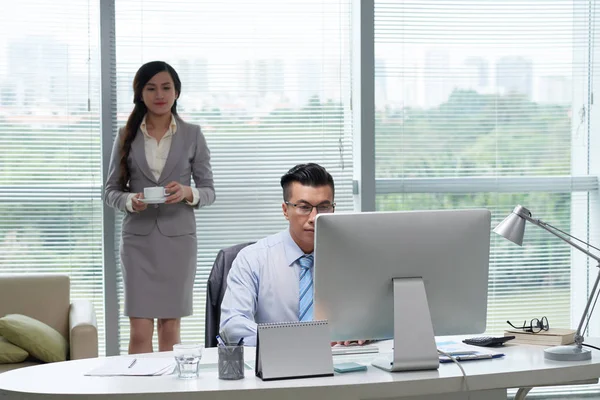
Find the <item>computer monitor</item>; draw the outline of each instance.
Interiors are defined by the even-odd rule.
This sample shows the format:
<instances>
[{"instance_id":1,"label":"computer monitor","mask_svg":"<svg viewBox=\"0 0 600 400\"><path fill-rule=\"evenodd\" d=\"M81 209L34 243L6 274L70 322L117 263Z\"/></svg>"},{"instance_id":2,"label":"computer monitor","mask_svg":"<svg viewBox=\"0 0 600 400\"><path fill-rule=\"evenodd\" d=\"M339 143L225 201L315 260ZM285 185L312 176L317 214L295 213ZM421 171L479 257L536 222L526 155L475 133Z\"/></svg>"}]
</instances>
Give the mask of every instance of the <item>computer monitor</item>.
<instances>
[{"instance_id":1,"label":"computer monitor","mask_svg":"<svg viewBox=\"0 0 600 400\"><path fill-rule=\"evenodd\" d=\"M485 332L486 321L491 212L484 209L457 210L318 214L316 220L314 285L315 319L328 319L333 340L382 339L394 339L394 354L375 361L373 365L392 371L436 369L440 366L434 335L474 334Z\"/></svg>"}]
</instances>

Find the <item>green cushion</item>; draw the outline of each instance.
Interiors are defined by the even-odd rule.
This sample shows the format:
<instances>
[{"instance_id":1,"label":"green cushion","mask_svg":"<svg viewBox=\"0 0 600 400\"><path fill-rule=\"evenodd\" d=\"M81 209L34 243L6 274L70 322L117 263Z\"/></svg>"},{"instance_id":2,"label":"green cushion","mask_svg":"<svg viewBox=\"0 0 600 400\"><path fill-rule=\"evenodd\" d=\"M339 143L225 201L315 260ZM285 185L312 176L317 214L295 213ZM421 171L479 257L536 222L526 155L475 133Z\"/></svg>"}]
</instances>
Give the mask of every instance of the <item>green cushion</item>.
<instances>
[{"instance_id":1,"label":"green cushion","mask_svg":"<svg viewBox=\"0 0 600 400\"><path fill-rule=\"evenodd\" d=\"M44 323L30 317L19 314L8 314L0 319L0 335L7 339L8 341L26 351L32 356L44 362L49 362L66 361L68 350L68 344L65 338L56 330Z\"/></svg>"},{"instance_id":2,"label":"green cushion","mask_svg":"<svg viewBox=\"0 0 600 400\"><path fill-rule=\"evenodd\" d=\"M28 356L28 352L17 346L11 343L4 338L0 336L0 364L19 363L24 361Z\"/></svg>"}]
</instances>

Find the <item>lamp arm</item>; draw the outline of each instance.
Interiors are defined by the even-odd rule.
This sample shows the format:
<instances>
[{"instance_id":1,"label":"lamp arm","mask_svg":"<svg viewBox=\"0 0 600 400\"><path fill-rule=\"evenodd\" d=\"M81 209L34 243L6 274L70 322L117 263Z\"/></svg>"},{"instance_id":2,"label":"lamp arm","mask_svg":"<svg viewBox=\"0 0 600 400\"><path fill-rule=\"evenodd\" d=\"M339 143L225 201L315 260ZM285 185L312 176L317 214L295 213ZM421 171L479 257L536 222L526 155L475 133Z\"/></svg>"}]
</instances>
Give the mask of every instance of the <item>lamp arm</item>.
<instances>
[{"instance_id":1,"label":"lamp arm","mask_svg":"<svg viewBox=\"0 0 600 400\"><path fill-rule=\"evenodd\" d=\"M535 219L525 214L518 214L523 218L537 226L538 226L544 229L565 242L574 247L588 256L595 260L600 264L600 257L590 252L579 245L561 235L551 228L545 223L539 219Z\"/></svg>"},{"instance_id":2,"label":"lamp arm","mask_svg":"<svg viewBox=\"0 0 600 400\"><path fill-rule=\"evenodd\" d=\"M519 215L535 225L540 227L587 255L599 263L597 267L600 269L600 257L592 253L570 240L561 235L551 228L545 223L539 219L535 219L525 214L519 214ZM595 281L580 321L575 336L575 345L581 349L584 339L582 335L582 330L591 305L600 282L600 270Z\"/></svg>"},{"instance_id":3,"label":"lamp arm","mask_svg":"<svg viewBox=\"0 0 600 400\"><path fill-rule=\"evenodd\" d=\"M591 289L590 295L587 302L581 319L579 323L575 337L575 343L580 349L584 340L582 335L582 331L585 320L588 315L589 310L598 286L600 281L600 270L594 284L592 291ZM597 266L600 267L600 264Z\"/></svg>"}]
</instances>

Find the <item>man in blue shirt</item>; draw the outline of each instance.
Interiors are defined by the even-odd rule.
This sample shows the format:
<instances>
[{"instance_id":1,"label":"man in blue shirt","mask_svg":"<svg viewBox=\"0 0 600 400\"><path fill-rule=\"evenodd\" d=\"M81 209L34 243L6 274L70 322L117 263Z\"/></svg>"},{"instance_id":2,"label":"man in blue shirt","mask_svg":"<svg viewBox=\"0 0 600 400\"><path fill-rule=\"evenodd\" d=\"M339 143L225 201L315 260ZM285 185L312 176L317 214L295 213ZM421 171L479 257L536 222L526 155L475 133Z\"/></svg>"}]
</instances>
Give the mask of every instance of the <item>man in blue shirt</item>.
<instances>
[{"instance_id":1,"label":"man in blue shirt","mask_svg":"<svg viewBox=\"0 0 600 400\"><path fill-rule=\"evenodd\" d=\"M226 332L229 342L236 342L243 338L246 345L256 345L256 337L257 323L286 322L312 320L313 313L312 298L312 281L313 271L312 264L314 248L314 224L317 213L333 213L335 208L334 197L334 182L332 176L322 167L315 163L296 165L281 177L283 196L282 210L285 217L289 222L289 228L270 236L242 249L234 261L227 279L227 287L221 307L221 317L220 330Z\"/></svg>"}]
</instances>

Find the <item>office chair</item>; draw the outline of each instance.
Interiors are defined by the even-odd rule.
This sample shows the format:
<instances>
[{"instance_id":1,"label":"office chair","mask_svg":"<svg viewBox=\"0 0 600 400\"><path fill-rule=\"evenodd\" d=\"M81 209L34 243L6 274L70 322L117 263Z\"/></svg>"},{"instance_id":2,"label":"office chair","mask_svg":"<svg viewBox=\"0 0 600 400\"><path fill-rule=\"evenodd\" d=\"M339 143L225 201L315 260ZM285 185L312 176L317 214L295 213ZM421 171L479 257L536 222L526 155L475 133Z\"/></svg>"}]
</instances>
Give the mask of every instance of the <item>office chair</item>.
<instances>
[{"instance_id":1,"label":"office chair","mask_svg":"<svg viewBox=\"0 0 600 400\"><path fill-rule=\"evenodd\" d=\"M220 250L216 258L207 281L205 323L205 347L216 347L217 343L216 336L219 332L221 305L227 285L227 277L232 264L240 250L255 242L250 242L236 245Z\"/></svg>"}]
</instances>

